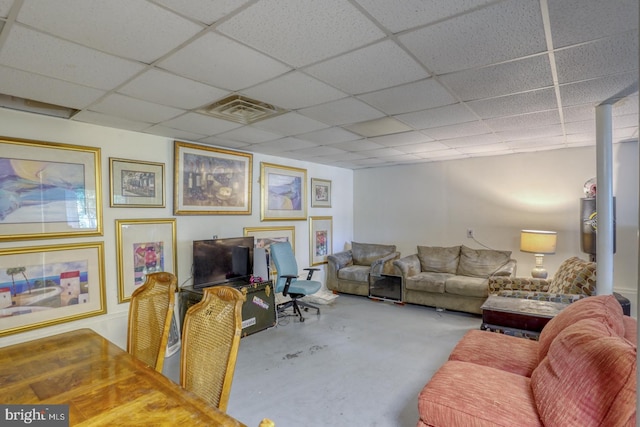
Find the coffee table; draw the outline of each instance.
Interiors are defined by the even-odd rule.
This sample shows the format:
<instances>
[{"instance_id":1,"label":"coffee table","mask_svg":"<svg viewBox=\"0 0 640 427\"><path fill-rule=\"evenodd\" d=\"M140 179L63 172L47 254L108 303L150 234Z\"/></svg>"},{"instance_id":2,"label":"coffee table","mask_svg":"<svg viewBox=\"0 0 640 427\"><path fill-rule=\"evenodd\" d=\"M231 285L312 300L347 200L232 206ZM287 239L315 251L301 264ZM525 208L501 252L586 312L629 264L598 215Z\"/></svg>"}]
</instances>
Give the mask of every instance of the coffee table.
<instances>
[{"instance_id":1,"label":"coffee table","mask_svg":"<svg viewBox=\"0 0 640 427\"><path fill-rule=\"evenodd\" d=\"M545 325L556 315L569 305L563 303L517 298L504 297L496 295L490 295L489 297L481 307L482 311L482 322L481 329L504 333L504 334L518 336L533 339L538 339L540 333Z\"/></svg>"}]
</instances>

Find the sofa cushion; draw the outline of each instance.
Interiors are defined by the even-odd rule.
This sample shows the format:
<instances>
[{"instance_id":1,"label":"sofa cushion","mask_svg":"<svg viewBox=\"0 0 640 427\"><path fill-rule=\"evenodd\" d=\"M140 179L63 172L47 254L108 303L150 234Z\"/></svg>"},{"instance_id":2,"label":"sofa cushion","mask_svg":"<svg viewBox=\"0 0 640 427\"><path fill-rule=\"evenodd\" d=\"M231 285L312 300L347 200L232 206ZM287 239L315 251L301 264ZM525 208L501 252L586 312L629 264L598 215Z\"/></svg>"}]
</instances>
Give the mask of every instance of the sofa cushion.
<instances>
[{"instance_id":1,"label":"sofa cushion","mask_svg":"<svg viewBox=\"0 0 640 427\"><path fill-rule=\"evenodd\" d=\"M352 242L352 251L353 263L356 265L361 265L370 266L373 262L397 251L395 245L387 245L363 243Z\"/></svg>"},{"instance_id":2,"label":"sofa cushion","mask_svg":"<svg viewBox=\"0 0 640 427\"><path fill-rule=\"evenodd\" d=\"M352 265L343 268L339 270L337 274L339 279L359 282L363 282L368 283L369 277L370 268L368 266Z\"/></svg>"},{"instance_id":3,"label":"sofa cushion","mask_svg":"<svg viewBox=\"0 0 640 427\"><path fill-rule=\"evenodd\" d=\"M450 354L449 359L473 363L498 369L529 377L538 364L538 342L533 340L519 338L507 335L474 329L466 333Z\"/></svg>"},{"instance_id":4,"label":"sofa cushion","mask_svg":"<svg viewBox=\"0 0 640 427\"><path fill-rule=\"evenodd\" d=\"M554 275L549 284L548 292L553 293L576 294L591 295L595 294L596 278L596 263L583 260L577 257L571 257L562 263Z\"/></svg>"},{"instance_id":5,"label":"sofa cushion","mask_svg":"<svg viewBox=\"0 0 640 427\"><path fill-rule=\"evenodd\" d=\"M420 291L436 293L445 293L445 281L454 275L446 273L422 272L409 278L405 278L405 285L406 289Z\"/></svg>"},{"instance_id":6,"label":"sofa cushion","mask_svg":"<svg viewBox=\"0 0 640 427\"><path fill-rule=\"evenodd\" d=\"M448 273L452 274L456 273L460 258L460 246L446 247L417 246L418 255L421 267L421 271L426 272Z\"/></svg>"},{"instance_id":7,"label":"sofa cushion","mask_svg":"<svg viewBox=\"0 0 640 427\"><path fill-rule=\"evenodd\" d=\"M624 336L624 326L622 310L621 306L613 295L602 295L583 298L569 305L565 308L545 325L540 335L539 340L540 344L538 354L539 360L542 360L546 356L550 346L559 333L567 327L583 319L591 319L606 324L614 330L620 336Z\"/></svg>"},{"instance_id":8,"label":"sofa cushion","mask_svg":"<svg viewBox=\"0 0 640 427\"><path fill-rule=\"evenodd\" d=\"M589 319L584 319L563 330L552 343L547 356L534 371L531 378L531 385L540 417L545 425L608 426L621 426L630 424L630 420L635 420L636 406L636 348L606 324Z\"/></svg>"},{"instance_id":9,"label":"sofa cushion","mask_svg":"<svg viewBox=\"0 0 640 427\"><path fill-rule=\"evenodd\" d=\"M511 255L511 251L503 251L483 249L472 249L462 245L461 250L460 261L457 270L457 275L480 277L486 278L509 261Z\"/></svg>"},{"instance_id":10,"label":"sofa cushion","mask_svg":"<svg viewBox=\"0 0 640 427\"><path fill-rule=\"evenodd\" d=\"M460 276L456 275L447 279L445 283L445 292L450 294L482 298L488 297L488 282L486 278L465 276Z\"/></svg>"}]
</instances>

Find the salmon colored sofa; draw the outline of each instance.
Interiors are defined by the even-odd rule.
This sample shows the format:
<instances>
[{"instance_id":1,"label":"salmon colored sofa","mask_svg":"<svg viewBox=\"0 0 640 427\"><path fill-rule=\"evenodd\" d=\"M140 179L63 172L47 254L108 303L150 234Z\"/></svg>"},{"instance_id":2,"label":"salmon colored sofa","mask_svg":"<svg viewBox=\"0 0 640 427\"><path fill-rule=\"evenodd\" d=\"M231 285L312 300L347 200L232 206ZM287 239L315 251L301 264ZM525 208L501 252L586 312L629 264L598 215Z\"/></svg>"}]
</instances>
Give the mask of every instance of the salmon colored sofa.
<instances>
[{"instance_id":1,"label":"salmon colored sofa","mask_svg":"<svg viewBox=\"0 0 640 427\"><path fill-rule=\"evenodd\" d=\"M587 297L571 304L547 324L542 331L538 341L534 341L486 331L474 330L467 333L450 354L449 360L436 372L420 393L418 399L419 416L418 427L543 426L636 426L636 376L637 320L623 315L621 306L613 295Z\"/></svg>"}]
</instances>

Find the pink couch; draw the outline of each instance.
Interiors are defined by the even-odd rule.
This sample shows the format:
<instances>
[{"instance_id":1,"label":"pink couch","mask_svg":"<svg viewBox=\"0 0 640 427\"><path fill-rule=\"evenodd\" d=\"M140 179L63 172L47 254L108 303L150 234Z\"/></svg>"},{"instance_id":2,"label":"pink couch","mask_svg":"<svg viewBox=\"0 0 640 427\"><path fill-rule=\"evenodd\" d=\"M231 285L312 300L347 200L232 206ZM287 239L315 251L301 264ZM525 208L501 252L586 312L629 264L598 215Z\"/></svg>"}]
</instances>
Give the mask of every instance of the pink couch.
<instances>
[{"instance_id":1,"label":"pink couch","mask_svg":"<svg viewBox=\"0 0 640 427\"><path fill-rule=\"evenodd\" d=\"M420 417L417 427L488 426L636 426L636 372L637 320L622 315L622 308L613 295L588 297L571 304L545 326L538 342L485 331L475 330L468 332L453 350L448 360L434 375L419 394L418 403Z\"/></svg>"}]
</instances>

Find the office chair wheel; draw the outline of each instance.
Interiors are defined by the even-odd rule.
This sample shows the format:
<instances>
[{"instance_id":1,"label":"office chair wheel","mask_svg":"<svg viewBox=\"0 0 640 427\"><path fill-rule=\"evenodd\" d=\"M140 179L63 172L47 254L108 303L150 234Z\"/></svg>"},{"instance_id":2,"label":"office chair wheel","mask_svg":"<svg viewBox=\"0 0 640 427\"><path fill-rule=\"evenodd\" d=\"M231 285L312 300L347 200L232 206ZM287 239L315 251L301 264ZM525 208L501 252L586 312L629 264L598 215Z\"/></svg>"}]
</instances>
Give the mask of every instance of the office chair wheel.
<instances>
[{"instance_id":1,"label":"office chair wheel","mask_svg":"<svg viewBox=\"0 0 640 427\"><path fill-rule=\"evenodd\" d=\"M304 307L304 311L307 312L309 311L309 308L308 307Z\"/></svg>"},{"instance_id":2,"label":"office chair wheel","mask_svg":"<svg viewBox=\"0 0 640 427\"><path fill-rule=\"evenodd\" d=\"M305 318L304 317L300 317L300 321L302 324L305 320Z\"/></svg>"}]
</instances>

